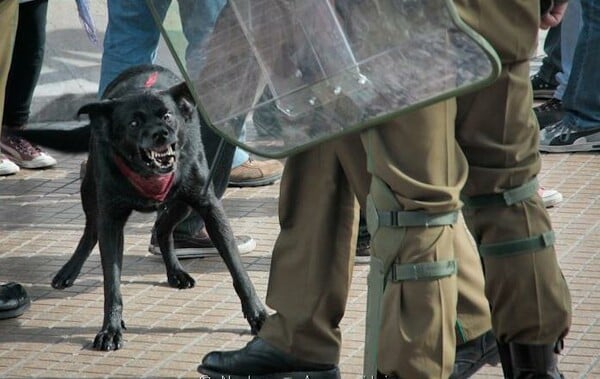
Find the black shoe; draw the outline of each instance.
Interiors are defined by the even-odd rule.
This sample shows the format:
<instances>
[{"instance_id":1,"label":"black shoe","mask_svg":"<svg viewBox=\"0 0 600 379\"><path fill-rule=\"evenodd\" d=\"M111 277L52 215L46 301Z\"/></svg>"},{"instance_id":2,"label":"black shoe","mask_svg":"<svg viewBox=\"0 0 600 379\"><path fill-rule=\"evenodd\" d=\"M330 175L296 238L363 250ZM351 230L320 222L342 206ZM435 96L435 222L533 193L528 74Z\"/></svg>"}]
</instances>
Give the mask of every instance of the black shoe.
<instances>
[{"instance_id":1,"label":"black shoe","mask_svg":"<svg viewBox=\"0 0 600 379\"><path fill-rule=\"evenodd\" d=\"M534 99L548 99L552 98L555 91L558 85L556 81L549 82L542 78L539 73L537 73L531 77L531 82L533 90L533 95Z\"/></svg>"},{"instance_id":2,"label":"black shoe","mask_svg":"<svg viewBox=\"0 0 600 379\"><path fill-rule=\"evenodd\" d=\"M561 100L555 98L551 98L542 104L533 108L535 114L541 129L558 122L563 119L564 113L564 109Z\"/></svg>"},{"instance_id":3,"label":"black shoe","mask_svg":"<svg viewBox=\"0 0 600 379\"><path fill-rule=\"evenodd\" d=\"M500 359L495 338L492 332L488 331L480 336L456 347L456 355L455 359L454 370L450 378L457 379L469 378L483 366L486 364L497 365Z\"/></svg>"},{"instance_id":4,"label":"black shoe","mask_svg":"<svg viewBox=\"0 0 600 379\"><path fill-rule=\"evenodd\" d=\"M367 263L370 261L371 251L371 247L370 243L371 239L370 235L366 230L359 229L359 234L357 240L357 244L355 258L355 263Z\"/></svg>"},{"instance_id":5,"label":"black shoe","mask_svg":"<svg viewBox=\"0 0 600 379\"><path fill-rule=\"evenodd\" d=\"M514 378L530 379L564 379L564 377L557 367L557 355L562 349L563 342L560 339L556 344L542 345L532 345L513 343L509 343L511 362L511 371Z\"/></svg>"},{"instance_id":6,"label":"black shoe","mask_svg":"<svg viewBox=\"0 0 600 379\"><path fill-rule=\"evenodd\" d=\"M367 229L366 218L361 214L359 225L355 258L355 263L370 263L371 247L371 243L370 245L371 238L370 234Z\"/></svg>"},{"instance_id":7,"label":"black shoe","mask_svg":"<svg viewBox=\"0 0 600 379\"><path fill-rule=\"evenodd\" d=\"M2 285L0 285L0 319L5 319L17 317L23 314L30 306L30 299L25 289L19 284L14 282L10 282Z\"/></svg>"},{"instance_id":8,"label":"black shoe","mask_svg":"<svg viewBox=\"0 0 600 379\"><path fill-rule=\"evenodd\" d=\"M257 336L243 348L239 350L223 352L211 352L206 355L198 367L198 372L210 378L249 379L277 379L281 378L300 379L310 378L315 379L340 379L339 368L335 365L312 363L298 359L270 345Z\"/></svg>"},{"instance_id":9,"label":"black shoe","mask_svg":"<svg viewBox=\"0 0 600 379\"><path fill-rule=\"evenodd\" d=\"M365 237L359 237L357 241L357 245L356 249L355 260L356 263L369 263L371 254L370 251L370 236L368 235Z\"/></svg>"}]
</instances>

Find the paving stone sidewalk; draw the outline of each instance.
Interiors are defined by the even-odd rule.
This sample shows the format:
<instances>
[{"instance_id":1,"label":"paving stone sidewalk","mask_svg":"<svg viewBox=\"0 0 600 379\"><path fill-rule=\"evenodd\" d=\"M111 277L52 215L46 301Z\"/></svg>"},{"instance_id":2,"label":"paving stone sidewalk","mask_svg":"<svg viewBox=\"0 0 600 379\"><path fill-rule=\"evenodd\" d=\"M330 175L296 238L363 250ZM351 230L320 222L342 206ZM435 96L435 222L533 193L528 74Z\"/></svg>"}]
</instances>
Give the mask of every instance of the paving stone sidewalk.
<instances>
[{"instance_id":1,"label":"paving stone sidewalk","mask_svg":"<svg viewBox=\"0 0 600 379\"><path fill-rule=\"evenodd\" d=\"M79 199L79 166L85 154L64 154L52 151L59 163L51 170L24 170L13 176L0 178L0 282L17 281L25 285L33 300L30 310L20 318L0 321L0 378L101 378L126 377L130 378L197 377L196 366L204 354L215 349L234 349L242 346L251 338L226 268L219 258L193 259L181 261L198 283L194 289L178 290L168 287L163 262L147 250L154 215L133 214L126 230L122 286L124 301L124 318L127 324L124 349L112 352L100 352L92 349L91 344L102 323L103 309L102 272L97 248L86 264L74 286L61 291L50 288L51 279L70 256L83 229L84 218ZM557 235L557 247L561 266L572 291L574 311L573 324L560 365L567 378L600 378L600 156L595 153L543 155L542 185L561 191L565 199L560 205L549 210ZM79 104L94 96L99 74L100 48L90 44L82 30L72 0L52 0L49 9L47 56L34 103L34 120L40 122L70 120ZM227 190L224 202L235 233L252 235L258 241L256 250L243 256L243 262L262 299L266 293L271 250L278 232L277 207L279 186ZM357 263L346 314L341 325L344 340L340 365L343 378L361 378L368 265ZM92 12L102 35L106 19L105 0L92 1ZM500 367L484 367L475 378L501 378ZM168 54L162 53L159 63L170 65Z\"/></svg>"}]
</instances>

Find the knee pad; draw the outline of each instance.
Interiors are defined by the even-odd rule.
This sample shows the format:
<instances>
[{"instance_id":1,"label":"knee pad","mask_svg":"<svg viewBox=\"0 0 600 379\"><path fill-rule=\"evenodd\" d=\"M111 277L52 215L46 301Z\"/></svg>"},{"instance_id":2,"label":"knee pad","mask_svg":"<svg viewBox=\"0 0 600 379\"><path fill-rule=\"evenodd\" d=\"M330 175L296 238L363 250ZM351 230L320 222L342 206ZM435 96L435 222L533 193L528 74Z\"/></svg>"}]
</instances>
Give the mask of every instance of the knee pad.
<instances>
[{"instance_id":1,"label":"knee pad","mask_svg":"<svg viewBox=\"0 0 600 379\"><path fill-rule=\"evenodd\" d=\"M510 239L502 242L481 244L477 243L479 252L482 257L488 257L492 256L499 257L530 253L541 250L547 247L553 246L555 238L552 230L547 231L527 238ZM506 190L497 194L481 195L470 197L462 196L461 199L467 209L487 208L496 207L512 207L529 199L536 195L539 187L538 180L535 178L530 181L520 186Z\"/></svg>"},{"instance_id":2,"label":"knee pad","mask_svg":"<svg viewBox=\"0 0 600 379\"><path fill-rule=\"evenodd\" d=\"M455 260L403 264L395 262L397 249L403 243L406 229L412 227L430 227L453 225L458 221L458 211L433 214L420 211L402 211L391 190L384 182L373 176L372 190L376 185L379 203L377 205L371 194L367 198L367 207L366 212L368 229L373 239L384 239L378 243L379 250L373 245L368 282L367 311L364 365L365 371L365 376L377 376L377 352L382 312L382 298L387 282L393 282L424 280L431 281L457 274L457 264Z\"/></svg>"}]
</instances>

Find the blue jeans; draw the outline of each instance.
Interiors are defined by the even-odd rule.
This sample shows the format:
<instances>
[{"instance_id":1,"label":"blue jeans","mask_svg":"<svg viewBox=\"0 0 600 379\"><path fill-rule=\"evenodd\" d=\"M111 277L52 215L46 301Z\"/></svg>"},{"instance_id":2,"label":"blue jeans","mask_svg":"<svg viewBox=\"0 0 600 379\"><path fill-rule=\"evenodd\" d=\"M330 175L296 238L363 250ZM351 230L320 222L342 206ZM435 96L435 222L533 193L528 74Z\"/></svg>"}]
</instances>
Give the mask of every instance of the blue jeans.
<instances>
[{"instance_id":1,"label":"blue jeans","mask_svg":"<svg viewBox=\"0 0 600 379\"><path fill-rule=\"evenodd\" d=\"M104 40L104 52L102 58L101 73L98 93L100 97L108 84L124 70L132 66L142 64L149 64L155 62L160 33L145 0L108 0L108 9L109 19ZM198 71L203 59L193 54L199 51L207 36L211 33L218 15L226 3L226 0L178 0L181 15L190 15L182 20L182 28L188 42L186 53L186 61L189 70ZM233 160L232 169L249 160L249 154L237 147ZM172 0L154 0L153 4L163 20Z\"/></svg>"},{"instance_id":2,"label":"blue jeans","mask_svg":"<svg viewBox=\"0 0 600 379\"><path fill-rule=\"evenodd\" d=\"M560 58L561 67L561 71L556 74L556 80L558 84L553 97L562 101L568 83L573 63L573 58L578 37L582 26L581 7L579 0L571 0L561 23L560 47L561 60Z\"/></svg>"},{"instance_id":3,"label":"blue jeans","mask_svg":"<svg viewBox=\"0 0 600 379\"><path fill-rule=\"evenodd\" d=\"M102 60L100 81L98 94L102 94L109 83L124 70L132 66L142 64L149 64L155 62L160 33L145 0L108 0L108 13L109 19L104 40L104 49ZM213 29L218 16L227 0L178 0L180 14L188 17L182 17L183 31L188 43L186 51L186 59L189 70L197 70L202 61L194 52L201 51L201 47ZM164 19L168 9L171 4L172 0L154 0L153 2L160 17Z\"/></svg>"},{"instance_id":4,"label":"blue jeans","mask_svg":"<svg viewBox=\"0 0 600 379\"><path fill-rule=\"evenodd\" d=\"M108 84L123 71L135 65L150 64L155 61L160 36L160 32L149 9L145 0L108 0L108 23L105 34L99 88L99 97L103 93ZM198 70L203 61L194 52L200 51L202 45L214 27L217 17L227 0L178 0L179 10L182 17L183 32L188 42L186 57L188 68ZM217 197L221 198L227 187L235 146L226 143L213 177L214 190ZM214 161L218 144L221 138L208 127L202 127L202 137L209 166ZM195 211L176 227L175 234L192 235L204 226L203 219ZM153 0L160 17L164 19L172 0Z\"/></svg>"},{"instance_id":5,"label":"blue jeans","mask_svg":"<svg viewBox=\"0 0 600 379\"><path fill-rule=\"evenodd\" d=\"M566 112L564 118L565 123L581 128L600 127L600 84L600 71L597 66L600 61L600 2L596 0L580 0L582 13L582 27L577 40L571 73L563 99L563 104Z\"/></svg>"}]
</instances>

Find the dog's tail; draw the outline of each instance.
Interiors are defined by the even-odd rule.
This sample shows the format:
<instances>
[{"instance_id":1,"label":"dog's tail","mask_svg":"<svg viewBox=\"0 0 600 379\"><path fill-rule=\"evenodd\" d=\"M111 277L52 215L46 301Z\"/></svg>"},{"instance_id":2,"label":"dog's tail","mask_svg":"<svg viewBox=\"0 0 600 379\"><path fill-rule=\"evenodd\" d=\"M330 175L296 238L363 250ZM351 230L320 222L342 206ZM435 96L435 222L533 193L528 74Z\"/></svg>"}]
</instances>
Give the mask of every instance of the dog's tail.
<instances>
[{"instance_id":1,"label":"dog's tail","mask_svg":"<svg viewBox=\"0 0 600 379\"><path fill-rule=\"evenodd\" d=\"M27 128L11 131L10 133L21 137L30 142L59 151L76 153L89 151L89 147L91 135L91 128L89 123L87 124L69 128L49 125L44 127Z\"/></svg>"}]
</instances>

